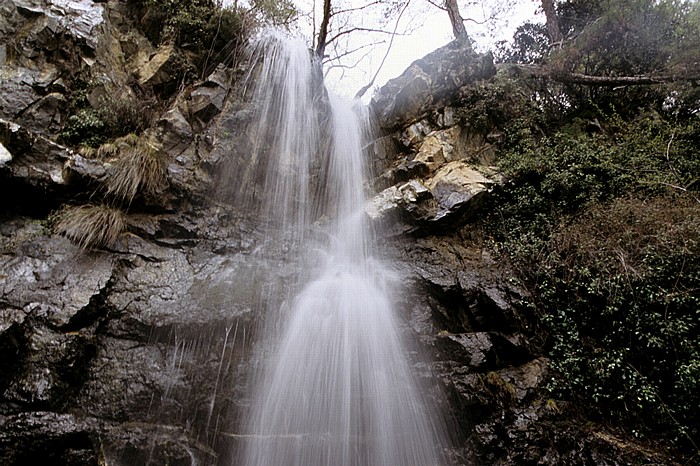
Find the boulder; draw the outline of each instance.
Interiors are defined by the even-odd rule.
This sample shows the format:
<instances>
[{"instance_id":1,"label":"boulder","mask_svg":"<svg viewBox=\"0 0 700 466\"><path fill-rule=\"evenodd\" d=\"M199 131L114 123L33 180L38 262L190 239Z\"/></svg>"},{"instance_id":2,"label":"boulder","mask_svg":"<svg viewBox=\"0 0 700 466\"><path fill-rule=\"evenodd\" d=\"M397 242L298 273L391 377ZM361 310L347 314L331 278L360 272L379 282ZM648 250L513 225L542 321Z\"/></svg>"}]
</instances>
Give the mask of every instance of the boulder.
<instances>
[{"instance_id":1,"label":"boulder","mask_svg":"<svg viewBox=\"0 0 700 466\"><path fill-rule=\"evenodd\" d=\"M199 121L201 125L205 125L214 117L218 115L223 111L226 98L230 90L231 76L221 64L207 79L207 80L195 88L190 95L189 110L191 115Z\"/></svg>"},{"instance_id":2,"label":"boulder","mask_svg":"<svg viewBox=\"0 0 700 466\"><path fill-rule=\"evenodd\" d=\"M392 234L409 232L418 229L428 230L447 225L460 225L468 221L480 207L484 197L497 185L501 182L501 177L496 173L483 167L471 165L461 161L455 161L443 165L431 176L421 181L415 179L395 185L385 189L368 201L365 210L371 220L385 225ZM423 161L416 160L413 166L414 173L435 169L439 164L438 157L444 159L443 150L439 149L430 157L425 156Z\"/></svg>"},{"instance_id":3,"label":"boulder","mask_svg":"<svg viewBox=\"0 0 700 466\"><path fill-rule=\"evenodd\" d=\"M432 178L428 181L427 185L437 202L437 211L433 220L438 221L456 216L462 221L466 219L477 210L484 195L493 189L500 181L500 176L494 172L489 173L482 167L474 167L461 162L450 162L438 170Z\"/></svg>"}]
</instances>

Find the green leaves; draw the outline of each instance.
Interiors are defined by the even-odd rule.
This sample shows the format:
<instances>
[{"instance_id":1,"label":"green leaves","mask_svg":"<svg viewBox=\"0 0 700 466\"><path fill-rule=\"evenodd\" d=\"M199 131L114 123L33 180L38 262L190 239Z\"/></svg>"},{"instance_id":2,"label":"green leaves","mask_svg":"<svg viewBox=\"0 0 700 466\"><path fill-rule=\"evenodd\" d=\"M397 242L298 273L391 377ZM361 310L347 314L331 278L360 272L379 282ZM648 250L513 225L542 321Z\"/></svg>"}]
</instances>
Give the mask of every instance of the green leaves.
<instances>
[{"instance_id":1,"label":"green leaves","mask_svg":"<svg viewBox=\"0 0 700 466\"><path fill-rule=\"evenodd\" d=\"M700 433L694 420L700 417L700 234L700 195L695 178L700 171L697 121L693 118L678 120L650 112L628 122L616 116L606 118L599 113L597 131L588 135L585 120L575 121L535 144L516 141L502 156L499 163L510 179L488 210L493 212L485 222L499 251L511 262L531 294L537 315L548 334L546 349L557 375L550 385L553 395L582 401L595 417L620 424L639 436L660 435L675 438L679 444L691 445Z\"/></svg>"}]
</instances>

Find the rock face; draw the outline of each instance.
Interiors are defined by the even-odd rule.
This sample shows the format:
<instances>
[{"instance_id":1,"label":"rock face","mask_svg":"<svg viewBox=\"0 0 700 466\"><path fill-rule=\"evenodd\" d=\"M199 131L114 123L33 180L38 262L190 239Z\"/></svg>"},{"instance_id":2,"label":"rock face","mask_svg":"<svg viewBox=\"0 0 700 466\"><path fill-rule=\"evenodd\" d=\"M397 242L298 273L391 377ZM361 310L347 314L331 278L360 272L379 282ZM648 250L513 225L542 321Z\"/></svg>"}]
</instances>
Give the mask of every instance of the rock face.
<instances>
[{"instance_id":1,"label":"rock face","mask_svg":"<svg viewBox=\"0 0 700 466\"><path fill-rule=\"evenodd\" d=\"M261 316L253 312L261 299L274 300L257 292L265 282L291 280L295 273L279 254L271 252L255 225L255 212L242 212L236 198L248 159L250 108L235 99L238 71L223 67L179 93L145 133L165 156L167 189L150 197L141 192L124 208L128 229L104 248L80 249L65 238L51 233L54 209L70 203L113 201L104 189L115 169L110 160L91 157L59 139L82 75L98 79L86 98L95 100L133 79L163 94L178 80L171 65L184 56L173 46L154 47L137 29L124 1L0 0L0 234L0 456L2 464L129 465L228 465L243 438L238 430L240 414L249 402L247 382L253 362L250 356ZM373 164L382 174L371 182L375 190L366 213L383 228L382 253L393 262L403 282L397 298L406 337L419 342L430 363L417 357L414 372L447 397L444 408L455 431L451 453L454 464L604 464L671 463L602 429L581 426L567 405L547 398L543 389L550 370L541 350L534 317L516 305L523 292L510 284L507 271L498 268L469 226L482 201L503 180L493 167L498 144L455 116L460 88L494 74L491 56L475 54L466 44L455 42L417 62L376 94L372 106L385 133L372 144Z\"/></svg>"},{"instance_id":2,"label":"rock face","mask_svg":"<svg viewBox=\"0 0 700 466\"><path fill-rule=\"evenodd\" d=\"M495 167L501 131L496 125L474 125L462 117L460 97L466 88L494 75L491 57L476 54L465 44L457 41L415 62L400 76L378 91L371 104L383 134L372 147L379 175L372 183L378 193L367 203L367 215L379 226L386 255L402 270L405 285L399 309L404 309L408 325L433 356L432 374L442 381L456 433L454 460L456 464L520 465L603 464L673 463L672 459L651 451L592 424L585 425L575 407L551 398L545 388L552 376L548 360L544 355L536 316L518 304L527 294L512 284L511 273L492 260L472 222L479 215L483 200L505 181Z\"/></svg>"},{"instance_id":3,"label":"rock face","mask_svg":"<svg viewBox=\"0 0 700 466\"><path fill-rule=\"evenodd\" d=\"M401 76L391 80L374 95L371 104L375 111L380 125L385 128L397 128L422 118L433 109L444 107L457 95L457 91L462 87L482 79L487 79L495 74L496 70L491 55L479 55L473 51L468 39L462 41L457 40L413 62Z\"/></svg>"}]
</instances>

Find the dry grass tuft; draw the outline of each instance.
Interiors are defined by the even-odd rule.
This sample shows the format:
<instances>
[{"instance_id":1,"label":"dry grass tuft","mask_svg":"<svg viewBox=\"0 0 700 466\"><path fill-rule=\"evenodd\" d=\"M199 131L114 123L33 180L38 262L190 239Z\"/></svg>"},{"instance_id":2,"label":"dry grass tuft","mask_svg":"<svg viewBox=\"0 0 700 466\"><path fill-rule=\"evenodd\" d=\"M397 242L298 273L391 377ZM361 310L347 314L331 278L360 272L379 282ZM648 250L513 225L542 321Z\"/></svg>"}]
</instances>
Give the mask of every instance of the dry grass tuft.
<instances>
[{"instance_id":1,"label":"dry grass tuft","mask_svg":"<svg viewBox=\"0 0 700 466\"><path fill-rule=\"evenodd\" d=\"M103 205L84 205L63 208L55 214L53 228L54 232L65 236L83 249L104 247L113 244L119 236L127 228L123 213L118 209Z\"/></svg>"},{"instance_id":2,"label":"dry grass tuft","mask_svg":"<svg viewBox=\"0 0 700 466\"><path fill-rule=\"evenodd\" d=\"M166 161L164 156L148 138L142 137L127 136L116 141L111 145L117 147L114 151L115 157L113 173L107 182L107 193L131 203L134 197L139 193L143 195L154 195L166 188Z\"/></svg>"}]
</instances>

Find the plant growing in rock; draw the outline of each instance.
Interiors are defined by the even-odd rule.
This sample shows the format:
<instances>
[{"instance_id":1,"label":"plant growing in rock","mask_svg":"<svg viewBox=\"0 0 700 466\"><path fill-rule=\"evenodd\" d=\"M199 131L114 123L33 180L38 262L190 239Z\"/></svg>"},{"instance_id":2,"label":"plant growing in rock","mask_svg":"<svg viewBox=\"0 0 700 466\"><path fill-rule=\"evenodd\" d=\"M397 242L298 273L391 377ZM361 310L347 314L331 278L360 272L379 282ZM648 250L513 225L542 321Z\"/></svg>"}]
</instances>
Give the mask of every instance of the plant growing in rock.
<instances>
[{"instance_id":1,"label":"plant growing in rock","mask_svg":"<svg viewBox=\"0 0 700 466\"><path fill-rule=\"evenodd\" d=\"M105 124L105 130L110 138L117 137L132 133L140 133L150 127L153 123L157 108L157 102L155 97L150 93L143 92L138 96L128 90L117 95L107 95L99 99L99 108L98 112L102 120Z\"/></svg>"},{"instance_id":2,"label":"plant growing in rock","mask_svg":"<svg viewBox=\"0 0 700 466\"><path fill-rule=\"evenodd\" d=\"M105 157L113 164L113 170L106 183L106 190L108 195L112 195L125 201L130 204L138 193L147 196L152 196L162 191L166 186L166 162L165 155L156 147L156 143L146 136L128 135L98 149L98 155Z\"/></svg>"},{"instance_id":3,"label":"plant growing in rock","mask_svg":"<svg viewBox=\"0 0 700 466\"><path fill-rule=\"evenodd\" d=\"M126 229L124 214L119 209L105 205L90 205L64 207L52 216L52 230L56 233L67 237L83 249L104 247L113 244L116 240Z\"/></svg>"},{"instance_id":4,"label":"plant growing in rock","mask_svg":"<svg viewBox=\"0 0 700 466\"><path fill-rule=\"evenodd\" d=\"M93 147L97 146L106 140L105 123L102 119L98 111L91 108L85 108L70 116L60 135L62 140L67 144Z\"/></svg>"}]
</instances>

